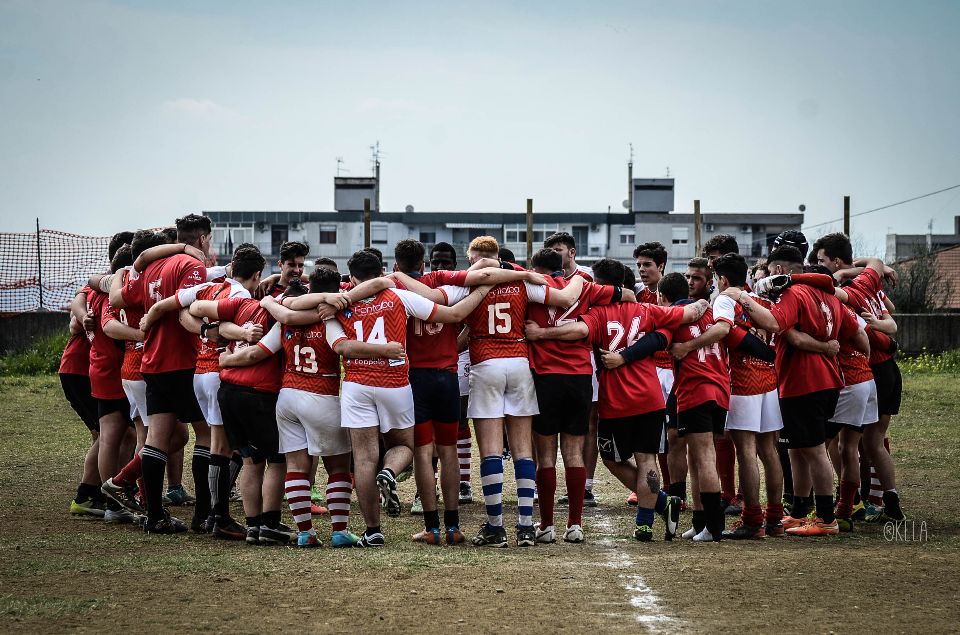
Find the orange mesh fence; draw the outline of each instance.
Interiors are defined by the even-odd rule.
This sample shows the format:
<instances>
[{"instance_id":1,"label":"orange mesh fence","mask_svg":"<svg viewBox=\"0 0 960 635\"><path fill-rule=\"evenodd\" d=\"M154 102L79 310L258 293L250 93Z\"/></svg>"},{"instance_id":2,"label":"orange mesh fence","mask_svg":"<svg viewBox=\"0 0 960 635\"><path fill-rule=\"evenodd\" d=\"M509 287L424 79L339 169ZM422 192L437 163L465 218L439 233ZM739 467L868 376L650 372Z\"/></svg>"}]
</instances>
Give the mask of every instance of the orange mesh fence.
<instances>
[{"instance_id":1,"label":"orange mesh fence","mask_svg":"<svg viewBox=\"0 0 960 635\"><path fill-rule=\"evenodd\" d=\"M0 233L0 314L20 313L41 310L66 311L77 290L82 288L91 274L109 271L108 251L109 237L85 236L43 229L33 233Z\"/></svg>"}]
</instances>

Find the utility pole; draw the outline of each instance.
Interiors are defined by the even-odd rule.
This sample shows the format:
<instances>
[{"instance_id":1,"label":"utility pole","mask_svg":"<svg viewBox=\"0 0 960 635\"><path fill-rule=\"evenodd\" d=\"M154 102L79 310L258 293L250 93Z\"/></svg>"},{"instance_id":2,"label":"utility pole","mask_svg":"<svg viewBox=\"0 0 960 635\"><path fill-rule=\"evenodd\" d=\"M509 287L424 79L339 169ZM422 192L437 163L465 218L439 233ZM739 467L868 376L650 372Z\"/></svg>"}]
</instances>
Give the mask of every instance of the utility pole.
<instances>
[{"instance_id":1,"label":"utility pole","mask_svg":"<svg viewBox=\"0 0 960 635\"><path fill-rule=\"evenodd\" d=\"M369 198L364 198L363 220L364 230L364 248L370 248L371 244L371 202Z\"/></svg>"},{"instance_id":2,"label":"utility pole","mask_svg":"<svg viewBox=\"0 0 960 635\"><path fill-rule=\"evenodd\" d=\"M379 212L380 210L380 156L379 141L377 140L374 145L370 146L372 153L372 159L374 170L375 183L374 196L374 202L373 209Z\"/></svg>"},{"instance_id":3,"label":"utility pole","mask_svg":"<svg viewBox=\"0 0 960 635\"><path fill-rule=\"evenodd\" d=\"M846 236L850 237L850 196L844 196L843 201L843 231Z\"/></svg>"},{"instance_id":4,"label":"utility pole","mask_svg":"<svg viewBox=\"0 0 960 635\"><path fill-rule=\"evenodd\" d=\"M628 212L633 212L633 194L634 190L632 180L633 182L633 161L634 155L633 144L630 142L629 147L628 174Z\"/></svg>"},{"instance_id":5,"label":"utility pole","mask_svg":"<svg viewBox=\"0 0 960 635\"><path fill-rule=\"evenodd\" d=\"M698 257L701 252L701 219L700 200L694 200L694 230L695 250L694 257Z\"/></svg>"},{"instance_id":6,"label":"utility pole","mask_svg":"<svg viewBox=\"0 0 960 635\"><path fill-rule=\"evenodd\" d=\"M526 223L527 227L526 236L527 266L530 267L533 254L533 199L529 197L526 201Z\"/></svg>"}]
</instances>

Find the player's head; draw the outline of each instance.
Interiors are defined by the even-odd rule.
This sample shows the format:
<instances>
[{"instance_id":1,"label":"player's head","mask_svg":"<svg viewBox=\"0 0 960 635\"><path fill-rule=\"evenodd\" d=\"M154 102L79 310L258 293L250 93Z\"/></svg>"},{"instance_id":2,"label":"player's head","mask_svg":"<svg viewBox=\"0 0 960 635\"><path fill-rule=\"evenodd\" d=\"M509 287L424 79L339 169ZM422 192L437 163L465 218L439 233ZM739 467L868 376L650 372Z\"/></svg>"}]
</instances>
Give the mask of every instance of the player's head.
<instances>
[{"instance_id":1,"label":"player's head","mask_svg":"<svg viewBox=\"0 0 960 635\"><path fill-rule=\"evenodd\" d=\"M347 263L352 282L355 284L381 276L383 272L382 262L375 254L364 249L353 254Z\"/></svg>"},{"instance_id":2,"label":"player's head","mask_svg":"<svg viewBox=\"0 0 960 635\"><path fill-rule=\"evenodd\" d=\"M469 244L467 252L468 262L472 264L483 258L498 258L500 252L500 248L496 238L489 236L480 236L473 239Z\"/></svg>"},{"instance_id":3,"label":"player's head","mask_svg":"<svg viewBox=\"0 0 960 635\"><path fill-rule=\"evenodd\" d=\"M548 237L544 242L543 247L548 249L552 249L561 255L563 267L565 270L576 266L575 260L577 251L574 237L566 232L557 232Z\"/></svg>"},{"instance_id":4,"label":"player's head","mask_svg":"<svg viewBox=\"0 0 960 635\"><path fill-rule=\"evenodd\" d=\"M624 281L623 286L628 289L633 290L637 284L637 280L635 275L630 267L626 266L624 268Z\"/></svg>"},{"instance_id":5,"label":"player's head","mask_svg":"<svg viewBox=\"0 0 960 635\"><path fill-rule=\"evenodd\" d=\"M534 271L547 275L551 275L561 271L563 267L563 259L561 253L551 248L543 248L535 253L531 261L531 266Z\"/></svg>"},{"instance_id":6,"label":"player's head","mask_svg":"<svg viewBox=\"0 0 960 635\"><path fill-rule=\"evenodd\" d=\"M624 282L625 271L626 269L622 263L616 260L608 258L605 258L600 260L592 266L592 270L594 281L598 284L610 286L622 286Z\"/></svg>"},{"instance_id":7,"label":"player's head","mask_svg":"<svg viewBox=\"0 0 960 635\"><path fill-rule=\"evenodd\" d=\"M394 271L409 273L413 272L422 273L425 253L425 247L421 242L413 239L406 239L398 242L395 248L395 260Z\"/></svg>"},{"instance_id":8,"label":"player's head","mask_svg":"<svg viewBox=\"0 0 960 635\"><path fill-rule=\"evenodd\" d=\"M741 287L746 283L747 271L747 265L745 259L737 253L726 253L714 260L713 264L713 268L718 278L718 288L721 292L725 290L729 287Z\"/></svg>"},{"instance_id":9,"label":"player's head","mask_svg":"<svg viewBox=\"0 0 960 635\"><path fill-rule=\"evenodd\" d=\"M189 214L176 220L175 223L177 232L176 241L196 247L206 254L208 252L211 233L211 222L209 217L193 214Z\"/></svg>"},{"instance_id":10,"label":"player's head","mask_svg":"<svg viewBox=\"0 0 960 635\"><path fill-rule=\"evenodd\" d=\"M672 272L663 276L659 282L657 287L659 302L662 306L669 306L676 302L690 297L689 286L686 277L678 272Z\"/></svg>"},{"instance_id":11,"label":"player's head","mask_svg":"<svg viewBox=\"0 0 960 635\"><path fill-rule=\"evenodd\" d=\"M702 256L707 258L711 262L721 255L728 253L739 253L739 247L736 238L729 234L717 234L709 239L705 244L702 251Z\"/></svg>"},{"instance_id":12,"label":"player's head","mask_svg":"<svg viewBox=\"0 0 960 635\"><path fill-rule=\"evenodd\" d=\"M108 247L108 254L109 260L113 261L115 255L120 247L125 244L130 245L134 236L134 232L128 231L123 231L115 234L110 239Z\"/></svg>"},{"instance_id":13,"label":"player's head","mask_svg":"<svg viewBox=\"0 0 960 635\"><path fill-rule=\"evenodd\" d=\"M243 242L236 246L234 250L234 254L239 250L245 248L255 248L259 250L259 249L255 244L247 242Z\"/></svg>"},{"instance_id":14,"label":"player's head","mask_svg":"<svg viewBox=\"0 0 960 635\"><path fill-rule=\"evenodd\" d=\"M502 246L499 250L499 256L501 261L514 264L518 264L516 258L514 254L510 249Z\"/></svg>"},{"instance_id":15,"label":"player's head","mask_svg":"<svg viewBox=\"0 0 960 635\"><path fill-rule=\"evenodd\" d=\"M766 259L761 259L756 261L754 265L750 269L749 276L751 281L755 283L769 275L768 265Z\"/></svg>"},{"instance_id":16,"label":"player's head","mask_svg":"<svg viewBox=\"0 0 960 635\"><path fill-rule=\"evenodd\" d=\"M774 250L782 246L792 246L798 249L801 253L801 257L806 257L809 247L805 235L801 232L797 230L784 230L774 239L772 247Z\"/></svg>"},{"instance_id":17,"label":"player's head","mask_svg":"<svg viewBox=\"0 0 960 635\"><path fill-rule=\"evenodd\" d=\"M433 247L430 254L430 266L432 271L436 271L440 270L451 271L455 270L457 262L457 256L455 248L447 242L438 242Z\"/></svg>"},{"instance_id":18,"label":"player's head","mask_svg":"<svg viewBox=\"0 0 960 635\"><path fill-rule=\"evenodd\" d=\"M339 290L340 280L340 276L336 269L332 269L325 267L321 268L319 267L309 276L310 290L311 293L334 293Z\"/></svg>"},{"instance_id":19,"label":"player's head","mask_svg":"<svg viewBox=\"0 0 960 635\"><path fill-rule=\"evenodd\" d=\"M322 257L315 260L315 269L329 269L335 271L339 275L337 263L333 259L325 257Z\"/></svg>"},{"instance_id":20,"label":"player's head","mask_svg":"<svg viewBox=\"0 0 960 635\"><path fill-rule=\"evenodd\" d=\"M297 241L290 241L282 243L279 253L278 265L280 269L281 280L281 284L287 285L291 279L301 277L303 273L305 259L309 252L309 248L305 243Z\"/></svg>"},{"instance_id":21,"label":"player's head","mask_svg":"<svg viewBox=\"0 0 960 635\"><path fill-rule=\"evenodd\" d=\"M776 275L798 273L803 272L803 256L797 248L789 245L784 245L774 250L768 257L768 267L770 275Z\"/></svg>"},{"instance_id":22,"label":"player's head","mask_svg":"<svg viewBox=\"0 0 960 635\"><path fill-rule=\"evenodd\" d=\"M135 261L143 251L152 247L169 243L167 236L160 232L156 232L152 230L138 230L134 235L131 242L131 253L132 257Z\"/></svg>"},{"instance_id":23,"label":"player's head","mask_svg":"<svg viewBox=\"0 0 960 635\"><path fill-rule=\"evenodd\" d=\"M178 243L178 231L176 227L173 227L166 227L159 230L159 234L160 233L164 234L167 238L169 243Z\"/></svg>"},{"instance_id":24,"label":"player's head","mask_svg":"<svg viewBox=\"0 0 960 635\"><path fill-rule=\"evenodd\" d=\"M261 273L266 264L264 257L257 248L246 248L238 249L235 253L232 262L232 277L243 284L244 288L254 289L259 285Z\"/></svg>"},{"instance_id":25,"label":"player's head","mask_svg":"<svg viewBox=\"0 0 960 635\"><path fill-rule=\"evenodd\" d=\"M666 250L661 243L655 241L638 245L634 250L633 255L636 261L636 265L640 280L649 288L656 288L657 283L663 274L668 255Z\"/></svg>"},{"instance_id":26,"label":"player's head","mask_svg":"<svg viewBox=\"0 0 960 635\"><path fill-rule=\"evenodd\" d=\"M292 279L285 289L282 295L284 297L298 297L311 291L304 284L301 279Z\"/></svg>"},{"instance_id":27,"label":"player's head","mask_svg":"<svg viewBox=\"0 0 960 635\"><path fill-rule=\"evenodd\" d=\"M368 252L376 256L380 263L382 271L386 268L384 260L383 253L380 249L373 247L367 247L362 249L362 251Z\"/></svg>"},{"instance_id":28,"label":"player's head","mask_svg":"<svg viewBox=\"0 0 960 635\"><path fill-rule=\"evenodd\" d=\"M692 258L688 263L688 267L685 276L688 286L689 297L696 299L707 299L710 294L710 286L712 279L712 273L709 262L707 258Z\"/></svg>"},{"instance_id":29,"label":"player's head","mask_svg":"<svg viewBox=\"0 0 960 635\"><path fill-rule=\"evenodd\" d=\"M813 246L813 253L816 254L817 262L834 272L840 269L848 268L852 265L853 257L851 242L845 234L839 232L825 235L816 240Z\"/></svg>"},{"instance_id":30,"label":"player's head","mask_svg":"<svg viewBox=\"0 0 960 635\"><path fill-rule=\"evenodd\" d=\"M132 250L130 244L122 244L115 252L111 261L111 273L115 273L125 267L133 265Z\"/></svg>"}]
</instances>

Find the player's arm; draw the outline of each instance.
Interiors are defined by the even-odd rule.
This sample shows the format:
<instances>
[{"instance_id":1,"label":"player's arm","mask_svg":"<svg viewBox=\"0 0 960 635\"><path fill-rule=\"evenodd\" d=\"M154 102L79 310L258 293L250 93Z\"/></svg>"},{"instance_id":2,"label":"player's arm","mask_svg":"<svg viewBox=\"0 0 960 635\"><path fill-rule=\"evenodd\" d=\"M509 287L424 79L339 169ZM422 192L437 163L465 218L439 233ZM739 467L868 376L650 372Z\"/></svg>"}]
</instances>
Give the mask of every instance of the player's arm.
<instances>
[{"instance_id":1,"label":"player's arm","mask_svg":"<svg viewBox=\"0 0 960 635\"><path fill-rule=\"evenodd\" d=\"M88 279L87 285L92 288L109 294L113 279L117 275L112 273L107 274L92 274Z\"/></svg>"},{"instance_id":2,"label":"player's arm","mask_svg":"<svg viewBox=\"0 0 960 635\"><path fill-rule=\"evenodd\" d=\"M670 346L670 353L676 360L681 360L689 353L704 347L710 346L723 340L730 332L731 326L730 322L723 320L717 320L706 329L704 333L694 339L687 342L676 342Z\"/></svg>"},{"instance_id":3,"label":"player's arm","mask_svg":"<svg viewBox=\"0 0 960 635\"><path fill-rule=\"evenodd\" d=\"M744 332L741 340L733 348L737 349L753 357L767 362L771 362L775 361L775 349L754 334L749 332ZM737 326L733 329L743 331L743 327Z\"/></svg>"},{"instance_id":4,"label":"player's arm","mask_svg":"<svg viewBox=\"0 0 960 635\"><path fill-rule=\"evenodd\" d=\"M103 333L116 340L143 341L144 335L144 331L136 328L125 325L115 318L109 320L102 325Z\"/></svg>"},{"instance_id":5,"label":"player's arm","mask_svg":"<svg viewBox=\"0 0 960 635\"><path fill-rule=\"evenodd\" d=\"M450 307L438 304L434 308L433 313L427 317L416 316L434 323L461 323L475 309L494 286L488 285L482 285L477 287L465 298Z\"/></svg>"},{"instance_id":6,"label":"player's arm","mask_svg":"<svg viewBox=\"0 0 960 635\"><path fill-rule=\"evenodd\" d=\"M585 338L589 336L589 328L583 321L578 321L565 324L561 326L547 327L541 327L533 321L527 321L525 324L525 335L527 340L532 341L536 341L548 339L553 340L575 341Z\"/></svg>"},{"instance_id":7,"label":"player's arm","mask_svg":"<svg viewBox=\"0 0 960 635\"><path fill-rule=\"evenodd\" d=\"M839 352L840 345L837 340L820 341L813 337L794 328L784 332L781 335L788 344L797 349L806 352L823 354L834 358Z\"/></svg>"},{"instance_id":8,"label":"player's arm","mask_svg":"<svg viewBox=\"0 0 960 635\"><path fill-rule=\"evenodd\" d=\"M467 271L474 271L486 268L501 268L501 261L495 258L481 258L468 267Z\"/></svg>"},{"instance_id":9,"label":"player's arm","mask_svg":"<svg viewBox=\"0 0 960 635\"><path fill-rule=\"evenodd\" d=\"M740 304L744 312L756 327L771 333L779 333L781 330L780 324L770 310L763 306L754 299L744 290L731 287L722 293L732 298Z\"/></svg>"},{"instance_id":10,"label":"player's arm","mask_svg":"<svg viewBox=\"0 0 960 635\"><path fill-rule=\"evenodd\" d=\"M95 319L92 313L87 311L86 293L81 290L77 292L70 304L70 311L73 318L77 320L82 329L89 332L93 331L95 326Z\"/></svg>"},{"instance_id":11,"label":"player's arm","mask_svg":"<svg viewBox=\"0 0 960 635\"><path fill-rule=\"evenodd\" d=\"M126 308L127 304L123 297L122 293L124 284L122 275L112 274L110 278L110 286L108 292L110 305L118 309ZM102 280L100 284L104 284Z\"/></svg>"},{"instance_id":12,"label":"player's arm","mask_svg":"<svg viewBox=\"0 0 960 635\"><path fill-rule=\"evenodd\" d=\"M613 352L601 350L601 361L609 371L625 364L634 362L648 357L661 350L666 349L668 342L666 337L662 332L654 331L645 335L633 344L618 352Z\"/></svg>"},{"instance_id":13,"label":"player's arm","mask_svg":"<svg viewBox=\"0 0 960 635\"><path fill-rule=\"evenodd\" d=\"M322 320L317 310L307 310L297 311L284 306L273 297L268 295L261 300L260 305L278 322L289 325L300 326L314 324Z\"/></svg>"},{"instance_id":14,"label":"player's arm","mask_svg":"<svg viewBox=\"0 0 960 635\"><path fill-rule=\"evenodd\" d=\"M458 353L465 351L469 348L469 327L464 326L458 335L457 340L457 349Z\"/></svg>"},{"instance_id":15,"label":"player's arm","mask_svg":"<svg viewBox=\"0 0 960 635\"><path fill-rule=\"evenodd\" d=\"M143 251L136 259L133 266L136 271L141 272L151 263L164 258L181 254L186 254L204 263L205 255L201 250L183 243L177 243L175 244L167 244L154 246Z\"/></svg>"},{"instance_id":16,"label":"player's arm","mask_svg":"<svg viewBox=\"0 0 960 635\"><path fill-rule=\"evenodd\" d=\"M219 365L224 368L249 366L254 365L270 357L272 353L262 346L248 346L239 350L231 352L222 352L219 358Z\"/></svg>"},{"instance_id":17,"label":"player's arm","mask_svg":"<svg viewBox=\"0 0 960 635\"><path fill-rule=\"evenodd\" d=\"M405 352L402 345L398 342L392 341L384 345L371 344L354 340L346 339L339 343L336 352L346 358L361 359L401 359L405 358Z\"/></svg>"},{"instance_id":18,"label":"player's arm","mask_svg":"<svg viewBox=\"0 0 960 635\"><path fill-rule=\"evenodd\" d=\"M863 328L858 328L855 334L850 339L851 345L859 352L868 357L869 357L871 352L869 338L867 334Z\"/></svg>"},{"instance_id":19,"label":"player's arm","mask_svg":"<svg viewBox=\"0 0 960 635\"><path fill-rule=\"evenodd\" d=\"M295 310L315 309L321 304L328 304L338 310L346 308L352 304L374 295L388 288L393 288L397 285L389 278L381 276L362 282L347 292L327 293L311 293L293 298L281 298L281 304Z\"/></svg>"},{"instance_id":20,"label":"player's arm","mask_svg":"<svg viewBox=\"0 0 960 635\"><path fill-rule=\"evenodd\" d=\"M76 335L84 331L83 327L80 322L76 318L76 316L71 313L69 323L69 332L71 336Z\"/></svg>"},{"instance_id":21,"label":"player's arm","mask_svg":"<svg viewBox=\"0 0 960 635\"><path fill-rule=\"evenodd\" d=\"M711 307L707 300L702 299L690 304L688 304L683 306L683 314L681 320L681 324L686 324L698 321L706 312Z\"/></svg>"},{"instance_id":22,"label":"player's arm","mask_svg":"<svg viewBox=\"0 0 960 635\"><path fill-rule=\"evenodd\" d=\"M869 312L862 312L860 315L871 329L889 336L894 336L897 332L897 324L894 318L888 313L883 313L883 318L879 319Z\"/></svg>"},{"instance_id":23,"label":"player's arm","mask_svg":"<svg viewBox=\"0 0 960 635\"><path fill-rule=\"evenodd\" d=\"M394 272L387 277L393 279L406 289L438 304L446 304L446 297L440 289L432 288L416 279L402 272Z\"/></svg>"},{"instance_id":24,"label":"player's arm","mask_svg":"<svg viewBox=\"0 0 960 635\"><path fill-rule=\"evenodd\" d=\"M623 287L621 290L621 296L620 301L623 302L636 303L637 299L634 291Z\"/></svg>"},{"instance_id":25,"label":"player's arm","mask_svg":"<svg viewBox=\"0 0 960 635\"><path fill-rule=\"evenodd\" d=\"M579 298L582 292L585 279L581 276L577 275L573 277L568 285L562 289L546 288L545 298L543 304L566 309L573 305Z\"/></svg>"},{"instance_id":26,"label":"player's arm","mask_svg":"<svg viewBox=\"0 0 960 635\"><path fill-rule=\"evenodd\" d=\"M212 333L208 330L208 336L219 337L226 340L247 342L252 344L257 342L264 336L263 327L259 324L251 324L247 326L241 326L229 321L220 321L217 325L216 330Z\"/></svg>"},{"instance_id":27,"label":"player's arm","mask_svg":"<svg viewBox=\"0 0 960 635\"><path fill-rule=\"evenodd\" d=\"M476 270L468 270L466 277L465 286L491 285L495 285L504 283L524 281L533 284L542 285L546 284L546 278L544 275L530 271L519 271L511 269L505 269L498 267L486 267Z\"/></svg>"}]
</instances>

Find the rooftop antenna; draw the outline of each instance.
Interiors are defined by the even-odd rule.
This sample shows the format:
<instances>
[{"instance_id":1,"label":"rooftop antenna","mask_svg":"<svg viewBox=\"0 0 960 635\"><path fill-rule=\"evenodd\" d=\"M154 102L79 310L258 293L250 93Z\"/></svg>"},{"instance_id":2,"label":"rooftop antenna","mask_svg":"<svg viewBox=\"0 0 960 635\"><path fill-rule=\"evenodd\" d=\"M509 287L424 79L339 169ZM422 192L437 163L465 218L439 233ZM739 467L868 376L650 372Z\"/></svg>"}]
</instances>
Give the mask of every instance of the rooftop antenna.
<instances>
[{"instance_id":1,"label":"rooftop antenna","mask_svg":"<svg viewBox=\"0 0 960 635\"><path fill-rule=\"evenodd\" d=\"M623 204L624 208L631 212L633 211L633 193L634 189L633 184L633 165L634 153L633 144L629 142L628 179L628 196Z\"/></svg>"},{"instance_id":2,"label":"rooftop antenna","mask_svg":"<svg viewBox=\"0 0 960 635\"><path fill-rule=\"evenodd\" d=\"M341 172L345 173L350 171L347 169L342 167L344 163L343 157L336 157L337 171L337 176L341 176Z\"/></svg>"},{"instance_id":3,"label":"rooftop antenna","mask_svg":"<svg viewBox=\"0 0 960 635\"><path fill-rule=\"evenodd\" d=\"M377 140L374 145L370 146L372 156L371 158L373 166L375 182L373 209L378 212L380 211L379 207L380 197L380 159L381 153L380 151L379 140Z\"/></svg>"},{"instance_id":4,"label":"rooftop antenna","mask_svg":"<svg viewBox=\"0 0 960 635\"><path fill-rule=\"evenodd\" d=\"M668 166L666 166L666 178L670 178L670 167Z\"/></svg>"},{"instance_id":5,"label":"rooftop antenna","mask_svg":"<svg viewBox=\"0 0 960 635\"><path fill-rule=\"evenodd\" d=\"M373 145L369 146L371 153L371 162L375 177L377 174L377 172L380 166L380 158L381 154L378 139Z\"/></svg>"}]
</instances>

